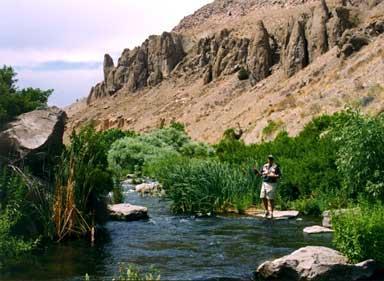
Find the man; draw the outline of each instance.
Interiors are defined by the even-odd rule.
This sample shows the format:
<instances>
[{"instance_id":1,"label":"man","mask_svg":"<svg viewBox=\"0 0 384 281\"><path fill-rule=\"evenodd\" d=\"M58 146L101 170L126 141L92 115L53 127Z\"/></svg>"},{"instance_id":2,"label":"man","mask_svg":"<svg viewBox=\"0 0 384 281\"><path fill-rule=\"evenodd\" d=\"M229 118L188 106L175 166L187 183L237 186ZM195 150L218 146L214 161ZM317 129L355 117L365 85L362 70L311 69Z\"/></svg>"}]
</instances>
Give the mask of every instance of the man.
<instances>
[{"instance_id":1,"label":"man","mask_svg":"<svg viewBox=\"0 0 384 281\"><path fill-rule=\"evenodd\" d=\"M265 217L273 219L274 203L275 195L276 191L277 183L281 175L279 167L274 161L273 155L268 155L268 162L262 168L259 172L255 167L254 170L257 175L261 176L263 181L262 184L260 197L263 201L264 206L265 210Z\"/></svg>"}]
</instances>

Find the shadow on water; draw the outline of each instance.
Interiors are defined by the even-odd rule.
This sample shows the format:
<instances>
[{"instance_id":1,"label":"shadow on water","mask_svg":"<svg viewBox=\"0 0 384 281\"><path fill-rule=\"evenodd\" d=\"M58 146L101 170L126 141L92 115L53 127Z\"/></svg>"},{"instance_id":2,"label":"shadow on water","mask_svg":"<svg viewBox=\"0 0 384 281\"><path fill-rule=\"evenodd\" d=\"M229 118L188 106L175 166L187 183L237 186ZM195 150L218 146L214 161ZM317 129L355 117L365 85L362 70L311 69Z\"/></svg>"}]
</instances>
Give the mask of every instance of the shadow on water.
<instances>
[{"instance_id":1,"label":"shadow on water","mask_svg":"<svg viewBox=\"0 0 384 281\"><path fill-rule=\"evenodd\" d=\"M257 265L268 259L277 258L303 246L311 245L330 246L331 242L331 235L309 236L303 234L302 229L306 226L320 223L318 219L310 218L305 218L301 221L292 220L269 222L251 217L225 217L199 218L184 216L173 216L169 211L169 203L157 198L141 197L134 193L127 190L126 197L127 202L148 207L150 219L146 221L130 222L108 222L105 227L108 235L93 247L86 241L73 241L57 245L51 245L27 260L21 265L3 274L3 279L12 281L21 280L84 280L85 272L99 280L110 280L117 271L119 262L132 263L144 270L153 265L161 274L162 280L234 280L242 279L249 280Z\"/></svg>"}]
</instances>

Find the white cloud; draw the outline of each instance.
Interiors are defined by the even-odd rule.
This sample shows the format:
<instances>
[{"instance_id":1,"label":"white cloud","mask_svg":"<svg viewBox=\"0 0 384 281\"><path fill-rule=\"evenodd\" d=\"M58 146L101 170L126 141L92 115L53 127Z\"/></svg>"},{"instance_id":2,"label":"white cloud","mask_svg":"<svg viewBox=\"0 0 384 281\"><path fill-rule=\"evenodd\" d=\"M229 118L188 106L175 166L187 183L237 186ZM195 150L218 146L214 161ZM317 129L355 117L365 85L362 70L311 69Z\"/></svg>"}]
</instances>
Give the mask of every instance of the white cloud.
<instances>
[{"instance_id":1,"label":"white cloud","mask_svg":"<svg viewBox=\"0 0 384 281\"><path fill-rule=\"evenodd\" d=\"M77 73L74 69L71 75L67 69L65 75L48 71L35 74L24 69L40 68L38 66L51 61L90 63L89 62L101 62L104 53L110 53L114 58L118 57L124 48L131 48L142 43L151 34L158 34L164 31L168 31L184 17L212 0L88 0L1 0L0 19L0 64L19 66L19 81L24 85L37 86L44 88L48 80L51 88L57 89L50 102L60 105L66 104L68 100L74 100L78 97L87 95L94 82L85 72ZM61 80L71 77L70 82ZM72 84L64 88L64 84Z\"/></svg>"}]
</instances>

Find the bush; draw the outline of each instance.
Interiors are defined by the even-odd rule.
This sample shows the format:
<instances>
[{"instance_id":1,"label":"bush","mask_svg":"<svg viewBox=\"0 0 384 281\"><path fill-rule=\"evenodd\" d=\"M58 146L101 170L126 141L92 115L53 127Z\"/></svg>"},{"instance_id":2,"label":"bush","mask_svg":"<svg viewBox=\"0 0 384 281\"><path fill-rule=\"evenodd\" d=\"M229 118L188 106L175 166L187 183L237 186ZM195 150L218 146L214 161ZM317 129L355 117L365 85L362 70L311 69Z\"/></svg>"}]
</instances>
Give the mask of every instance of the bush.
<instances>
[{"instance_id":1,"label":"bush","mask_svg":"<svg viewBox=\"0 0 384 281\"><path fill-rule=\"evenodd\" d=\"M374 259L383 265L384 265L384 223L384 205L380 204L373 204L363 203L359 208L351 209L350 211L332 215L332 224L335 231L334 234L334 243L337 249L347 256L352 262L359 262L368 259Z\"/></svg>"},{"instance_id":2,"label":"bush","mask_svg":"<svg viewBox=\"0 0 384 281\"><path fill-rule=\"evenodd\" d=\"M165 144L159 147L142 140L135 138L128 137L117 141L112 145L110 150L108 154L108 161L110 169L114 171L117 175L121 177L126 175L127 173L131 173L137 170L141 170L142 166L147 162L152 160L155 158L159 158L166 154L170 154L177 155L178 153L173 149Z\"/></svg>"},{"instance_id":3,"label":"bush","mask_svg":"<svg viewBox=\"0 0 384 281\"><path fill-rule=\"evenodd\" d=\"M339 145L339 149L337 155L337 167L343 179L343 189L351 198L357 198L359 194L364 193L370 194L373 199L377 199L384 200L384 142L384 116L374 117L363 116L359 112L349 111L348 114L349 117L347 121L339 124L338 129L335 134L335 140Z\"/></svg>"},{"instance_id":4,"label":"bush","mask_svg":"<svg viewBox=\"0 0 384 281\"><path fill-rule=\"evenodd\" d=\"M10 264L17 260L20 256L34 248L35 244L39 237L37 233L32 233L27 229L31 226L38 227L37 222L39 218L36 214L36 210L31 202L27 200L28 194L28 188L20 176L7 167L3 167L0 174L0 267Z\"/></svg>"},{"instance_id":5,"label":"bush","mask_svg":"<svg viewBox=\"0 0 384 281\"><path fill-rule=\"evenodd\" d=\"M170 127L166 128L158 129L142 135L120 139L113 144L108 154L108 160L110 169L114 171L120 176L124 176L128 173L136 172L140 172L145 164L155 159L166 157L167 154L170 157L176 157L182 155L190 157L206 157L214 155L214 149L206 144L195 142L191 140L184 130L184 127L178 123L173 123Z\"/></svg>"},{"instance_id":6,"label":"bush","mask_svg":"<svg viewBox=\"0 0 384 281\"><path fill-rule=\"evenodd\" d=\"M245 80L249 79L249 72L243 67L241 67L240 70L239 69L237 76L238 74L238 78L241 82L241 80Z\"/></svg>"}]
</instances>

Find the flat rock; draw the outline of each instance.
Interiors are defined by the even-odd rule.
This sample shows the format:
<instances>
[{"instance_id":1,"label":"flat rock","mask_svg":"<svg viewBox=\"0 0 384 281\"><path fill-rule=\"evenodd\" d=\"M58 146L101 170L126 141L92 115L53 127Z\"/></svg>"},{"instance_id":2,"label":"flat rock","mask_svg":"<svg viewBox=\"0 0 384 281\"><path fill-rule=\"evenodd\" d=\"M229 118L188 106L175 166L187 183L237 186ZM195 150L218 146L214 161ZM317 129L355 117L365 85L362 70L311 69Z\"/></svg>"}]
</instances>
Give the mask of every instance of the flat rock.
<instances>
[{"instance_id":1,"label":"flat rock","mask_svg":"<svg viewBox=\"0 0 384 281\"><path fill-rule=\"evenodd\" d=\"M293 210L289 210L285 211L274 211L273 215L274 217L274 219L280 220L296 218L299 214L299 211ZM260 218L264 218L265 211L263 210L258 209L254 208L250 208L245 211L246 216L247 215L252 216Z\"/></svg>"},{"instance_id":2,"label":"flat rock","mask_svg":"<svg viewBox=\"0 0 384 281\"><path fill-rule=\"evenodd\" d=\"M308 246L299 249L287 255L272 261L266 261L257 268L256 275L260 279L286 281L284 280L317 281L323 280L332 281L343 281L348 280L353 281L371 277L374 273L377 267L376 261L368 260L358 264L348 264L348 259L339 252L335 250L326 247Z\"/></svg>"},{"instance_id":3,"label":"flat rock","mask_svg":"<svg viewBox=\"0 0 384 281\"><path fill-rule=\"evenodd\" d=\"M314 226L305 227L303 230L304 233L311 234L329 233L332 233L333 231L332 229L325 227L316 225Z\"/></svg>"},{"instance_id":4,"label":"flat rock","mask_svg":"<svg viewBox=\"0 0 384 281\"><path fill-rule=\"evenodd\" d=\"M146 207L131 205L132 204L122 203L124 204L120 204L110 205L108 207L108 211L109 209L111 219L116 220L129 221L133 221L137 220L146 219L148 218L148 211Z\"/></svg>"},{"instance_id":5,"label":"flat rock","mask_svg":"<svg viewBox=\"0 0 384 281\"><path fill-rule=\"evenodd\" d=\"M151 182L153 183L144 183L140 184L135 187L135 191L139 193L146 194L152 194L160 191L161 188L159 183L155 182Z\"/></svg>"}]
</instances>

